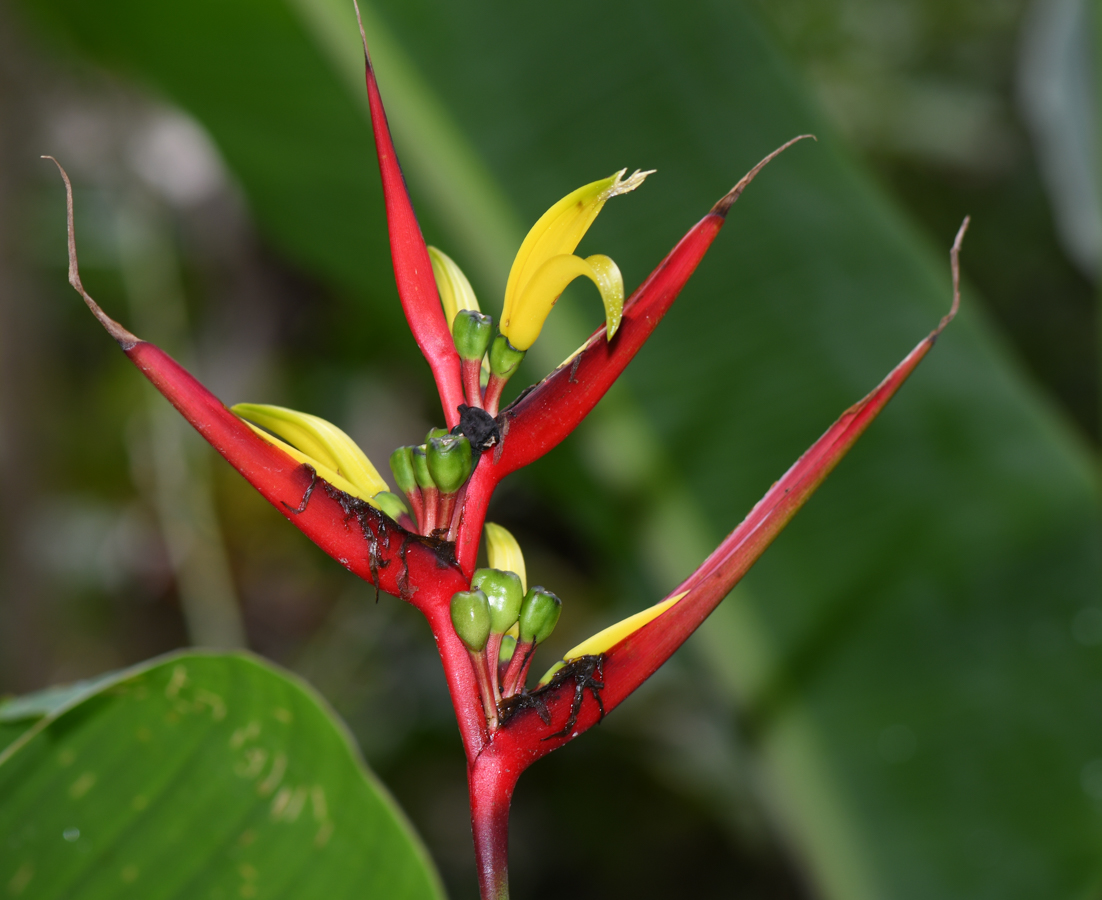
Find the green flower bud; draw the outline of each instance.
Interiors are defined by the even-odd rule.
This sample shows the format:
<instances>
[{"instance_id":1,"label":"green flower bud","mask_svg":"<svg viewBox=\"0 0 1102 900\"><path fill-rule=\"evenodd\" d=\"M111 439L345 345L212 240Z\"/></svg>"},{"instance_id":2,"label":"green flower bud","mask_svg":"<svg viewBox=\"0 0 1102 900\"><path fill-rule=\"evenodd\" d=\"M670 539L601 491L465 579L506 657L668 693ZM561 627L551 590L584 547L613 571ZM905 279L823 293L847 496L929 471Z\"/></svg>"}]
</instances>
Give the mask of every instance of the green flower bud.
<instances>
[{"instance_id":1,"label":"green flower bud","mask_svg":"<svg viewBox=\"0 0 1102 900\"><path fill-rule=\"evenodd\" d=\"M487 642L490 631L490 611L486 595L480 590L458 592L452 596L450 607L451 617L455 632L469 650L476 653L482 651Z\"/></svg>"},{"instance_id":2,"label":"green flower bud","mask_svg":"<svg viewBox=\"0 0 1102 900\"><path fill-rule=\"evenodd\" d=\"M396 520L402 515L408 514L408 510L405 504L399 496L393 493L384 491L377 494L372 498L371 503L391 518Z\"/></svg>"},{"instance_id":3,"label":"green flower bud","mask_svg":"<svg viewBox=\"0 0 1102 900\"><path fill-rule=\"evenodd\" d=\"M469 440L464 435L449 435L442 437L435 437L428 442L426 450L428 470L434 482L444 494L452 494L460 488L470 475L472 466L472 453Z\"/></svg>"},{"instance_id":4,"label":"green flower bud","mask_svg":"<svg viewBox=\"0 0 1102 900\"><path fill-rule=\"evenodd\" d=\"M493 318L476 310L465 309L457 312L452 324L452 333L455 346L460 357L466 360L481 360L489 347L493 334Z\"/></svg>"},{"instance_id":5,"label":"green flower bud","mask_svg":"<svg viewBox=\"0 0 1102 900\"><path fill-rule=\"evenodd\" d=\"M561 613L561 599L541 586L532 586L524 597L519 617L519 642L539 644L548 638L554 629Z\"/></svg>"},{"instance_id":6,"label":"green flower bud","mask_svg":"<svg viewBox=\"0 0 1102 900\"><path fill-rule=\"evenodd\" d=\"M412 466L417 485L422 489L433 489L437 486L430 473L427 461L426 450L425 444L421 446L412 448Z\"/></svg>"},{"instance_id":7,"label":"green flower bud","mask_svg":"<svg viewBox=\"0 0 1102 900\"><path fill-rule=\"evenodd\" d=\"M500 647L498 660L499 664L505 664L509 662L514 654L517 644L516 638L506 633L503 637Z\"/></svg>"},{"instance_id":8,"label":"green flower bud","mask_svg":"<svg viewBox=\"0 0 1102 900\"><path fill-rule=\"evenodd\" d=\"M399 489L408 495L419 485L415 476L412 456L414 448L407 446L398 448L390 456L390 467Z\"/></svg>"},{"instance_id":9,"label":"green flower bud","mask_svg":"<svg viewBox=\"0 0 1102 900\"><path fill-rule=\"evenodd\" d=\"M451 432L447 429L442 427L435 427L430 429L425 438L425 445L434 438L447 436Z\"/></svg>"},{"instance_id":10,"label":"green flower bud","mask_svg":"<svg viewBox=\"0 0 1102 900\"><path fill-rule=\"evenodd\" d=\"M517 350L504 335L498 334L490 346L489 355L489 362L491 373L500 378L508 378L513 374L524 357L525 351Z\"/></svg>"},{"instance_id":11,"label":"green flower bud","mask_svg":"<svg viewBox=\"0 0 1102 900\"><path fill-rule=\"evenodd\" d=\"M482 590L486 594L490 606L491 620L491 634L503 634L517 622L524 596L524 592L519 576L513 572L484 568L475 571L472 578L472 589Z\"/></svg>"}]
</instances>

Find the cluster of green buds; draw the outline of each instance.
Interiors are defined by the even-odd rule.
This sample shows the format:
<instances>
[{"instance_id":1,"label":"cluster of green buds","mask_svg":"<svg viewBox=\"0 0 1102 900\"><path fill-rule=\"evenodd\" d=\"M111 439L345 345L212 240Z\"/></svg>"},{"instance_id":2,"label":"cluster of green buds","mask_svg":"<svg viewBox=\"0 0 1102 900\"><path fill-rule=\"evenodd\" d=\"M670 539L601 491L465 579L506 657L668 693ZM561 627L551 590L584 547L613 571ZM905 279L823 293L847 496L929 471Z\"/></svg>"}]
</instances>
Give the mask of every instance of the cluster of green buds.
<instances>
[{"instance_id":1,"label":"cluster of green buds","mask_svg":"<svg viewBox=\"0 0 1102 900\"><path fill-rule=\"evenodd\" d=\"M523 690L535 647L550 637L562 612L559 598L541 586L527 588L524 561L516 541L506 529L492 523L486 523L487 547L491 567L475 570L469 590L458 592L451 599L451 615L453 627L468 651L475 674L488 724L492 730L498 728L498 704Z\"/></svg>"},{"instance_id":2,"label":"cluster of green buds","mask_svg":"<svg viewBox=\"0 0 1102 900\"><path fill-rule=\"evenodd\" d=\"M409 500L415 523L420 533L426 535L439 534L453 541L462 509L461 494L472 471L472 450L470 442L463 434L439 428L429 430L424 444L397 448L390 457L390 467L396 483Z\"/></svg>"}]
</instances>

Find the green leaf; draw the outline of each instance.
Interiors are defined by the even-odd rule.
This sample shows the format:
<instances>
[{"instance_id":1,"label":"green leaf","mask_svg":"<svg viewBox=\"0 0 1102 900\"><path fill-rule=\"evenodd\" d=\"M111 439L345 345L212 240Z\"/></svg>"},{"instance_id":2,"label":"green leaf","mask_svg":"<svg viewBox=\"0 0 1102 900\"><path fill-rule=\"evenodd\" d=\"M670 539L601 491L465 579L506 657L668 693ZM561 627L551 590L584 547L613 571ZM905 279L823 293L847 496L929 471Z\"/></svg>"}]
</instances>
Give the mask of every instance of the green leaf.
<instances>
[{"instance_id":1,"label":"green leaf","mask_svg":"<svg viewBox=\"0 0 1102 900\"><path fill-rule=\"evenodd\" d=\"M618 0L601 6L600 18L616 27L579 27L595 14L579 0L550 5L410 1L366 20L381 86L426 235L469 272L487 311L495 315L512 251L529 224L566 189L624 165L659 169L646 186L595 225L592 244L618 260L629 291L697 218L767 151L800 132L815 131L822 141L797 146L770 166L733 208L724 234L628 376L632 390L611 398L604 422L635 455L586 452L601 492L611 483L634 499L627 514L601 509L609 548L630 535L655 583L652 600L692 567L840 411L867 391L936 322L949 300L947 249L953 235L919 235L823 122L796 75L740 3L702 3L688 16L671 4ZM1086 894L1102 880L1102 822L1087 774L1102 756L1102 652L1074 639L1073 621L1100 596L1096 463L1007 352L971 293L962 313L897 400L694 643L739 711L767 775L765 794L817 886L829 897L1060 897ZM32 7L85 52L154 84L204 122L240 179L263 227L299 261L370 298L373 318L396 317L369 132L357 93L357 36L336 1L206 0L167 11L131 0L96 4L43 0ZM529 357L553 365L579 343L567 322L568 296ZM550 457L538 473L560 498L570 490ZM582 446L600 447L600 423L578 436Z\"/></svg>"},{"instance_id":2,"label":"green leaf","mask_svg":"<svg viewBox=\"0 0 1102 900\"><path fill-rule=\"evenodd\" d=\"M0 831L4 836L0 881L10 895L25 898L125 898L293 896L297 898L383 897L438 898L443 892L420 843L384 789L369 772L331 711L301 682L251 656L180 653L108 677L63 699L61 691L37 695L21 709L46 713L0 754Z\"/></svg>"}]
</instances>

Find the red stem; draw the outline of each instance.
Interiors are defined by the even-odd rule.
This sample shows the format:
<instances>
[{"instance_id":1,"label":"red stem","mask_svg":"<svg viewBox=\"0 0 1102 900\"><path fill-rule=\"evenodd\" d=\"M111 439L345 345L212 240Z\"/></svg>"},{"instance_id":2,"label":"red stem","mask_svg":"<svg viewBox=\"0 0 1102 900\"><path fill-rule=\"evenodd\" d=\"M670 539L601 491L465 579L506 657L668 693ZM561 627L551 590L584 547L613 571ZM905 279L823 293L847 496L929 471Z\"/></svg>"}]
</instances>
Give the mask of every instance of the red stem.
<instances>
[{"instance_id":1,"label":"red stem","mask_svg":"<svg viewBox=\"0 0 1102 900\"><path fill-rule=\"evenodd\" d=\"M423 497L419 487L415 485L407 496L413 513L413 518L417 524L417 530L422 531L421 525L423 521L424 509Z\"/></svg>"},{"instance_id":2,"label":"red stem","mask_svg":"<svg viewBox=\"0 0 1102 900\"><path fill-rule=\"evenodd\" d=\"M456 634L450 618L450 597L456 591L448 588L451 592L444 597L442 592L438 592L437 601L422 608L429 622L441 659L450 695L456 715L467 759L472 761L486 748L489 737L485 711L482 706L475 670L471 664L469 651ZM469 584L455 590L466 590Z\"/></svg>"},{"instance_id":3,"label":"red stem","mask_svg":"<svg viewBox=\"0 0 1102 900\"><path fill-rule=\"evenodd\" d=\"M461 370L467 404L473 407L481 408L483 405L482 390L480 381L481 377L481 360L475 360L461 359Z\"/></svg>"},{"instance_id":4,"label":"red stem","mask_svg":"<svg viewBox=\"0 0 1102 900\"><path fill-rule=\"evenodd\" d=\"M455 539L456 545L456 558L467 579L472 577L476 565L481 536L489 503L498 482L498 474L493 462L496 454L501 447L500 444L482 453L473 473L466 486L467 493L463 504L462 512Z\"/></svg>"},{"instance_id":5,"label":"red stem","mask_svg":"<svg viewBox=\"0 0 1102 900\"><path fill-rule=\"evenodd\" d=\"M470 796L472 825L481 896L482 900L508 900L508 820L512 796L520 769L493 752L491 747L468 766L468 780Z\"/></svg>"},{"instance_id":6,"label":"red stem","mask_svg":"<svg viewBox=\"0 0 1102 900\"><path fill-rule=\"evenodd\" d=\"M445 494L441 493L439 497L438 506L438 511L436 519L436 528L441 529L450 529L453 513L456 507L457 493Z\"/></svg>"},{"instance_id":7,"label":"red stem","mask_svg":"<svg viewBox=\"0 0 1102 900\"><path fill-rule=\"evenodd\" d=\"M452 513L446 539L453 542L456 540L457 533L464 514L464 508L468 491L469 480L461 487L457 494L453 512Z\"/></svg>"},{"instance_id":8,"label":"red stem","mask_svg":"<svg viewBox=\"0 0 1102 900\"><path fill-rule=\"evenodd\" d=\"M476 653L468 650L468 657L477 683L484 715L488 722L488 728L492 732L498 728L497 703L496 693L484 648L484 650Z\"/></svg>"},{"instance_id":9,"label":"red stem","mask_svg":"<svg viewBox=\"0 0 1102 900\"><path fill-rule=\"evenodd\" d=\"M497 416L501 396L505 386L508 382L508 378L502 378L491 372L485 391L484 398L484 406L487 412L492 416Z\"/></svg>"},{"instance_id":10,"label":"red stem","mask_svg":"<svg viewBox=\"0 0 1102 900\"><path fill-rule=\"evenodd\" d=\"M438 512L440 492L436 487L422 489L424 517L419 520L423 535L431 535L438 525Z\"/></svg>"},{"instance_id":11,"label":"red stem","mask_svg":"<svg viewBox=\"0 0 1102 900\"><path fill-rule=\"evenodd\" d=\"M488 672L489 672L495 706L500 702L502 695L498 673L499 668L498 659L501 645L504 635L490 633L484 652Z\"/></svg>"},{"instance_id":12,"label":"red stem","mask_svg":"<svg viewBox=\"0 0 1102 900\"><path fill-rule=\"evenodd\" d=\"M525 679L536 644L529 642L522 643L518 641L511 658L502 681L502 696L510 697L517 693L524 685Z\"/></svg>"}]
</instances>

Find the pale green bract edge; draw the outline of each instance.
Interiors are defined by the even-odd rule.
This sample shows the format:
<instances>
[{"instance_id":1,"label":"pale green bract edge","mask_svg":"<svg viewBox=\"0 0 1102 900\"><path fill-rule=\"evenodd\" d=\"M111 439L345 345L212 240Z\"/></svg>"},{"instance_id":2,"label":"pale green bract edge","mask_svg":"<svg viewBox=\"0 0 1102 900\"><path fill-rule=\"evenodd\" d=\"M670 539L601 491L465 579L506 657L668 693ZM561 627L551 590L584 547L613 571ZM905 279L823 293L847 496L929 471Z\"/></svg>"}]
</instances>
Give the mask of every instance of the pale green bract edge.
<instances>
[{"instance_id":1,"label":"pale green bract edge","mask_svg":"<svg viewBox=\"0 0 1102 900\"><path fill-rule=\"evenodd\" d=\"M409 181L417 183L443 225L450 230L450 242L482 280L499 288L494 296L502 296L511 263L525 233L522 222L474 150L391 33L366 2L359 3L374 66L379 73L388 116ZM791 726L764 748L777 772L792 772L816 800L797 812L794 803L781 801L816 868L837 896L843 887L852 900L875 900L879 897L871 864L839 795L835 777L823 768L809 722L802 728ZM343 0L288 0L288 7L298 15L368 118L362 50L352 14ZM661 559L651 559L657 577L672 584L697 565L714 549L699 505L664 466L656 489L647 490L652 501L645 515L654 525L669 524L663 513L676 509L685 531L676 551L667 545ZM618 444L657 446L655 433L624 385L617 383L587 420L586 429L593 443L600 443L605 432L613 433ZM704 651L710 665L725 665L729 659L756 659L762 671L775 669L779 662L767 648L766 633L743 588L719 607L737 607L738 628L721 629L728 642L720 652ZM529 350L525 363L538 371L550 372L585 340L588 332L572 309L562 308L545 323L540 340ZM634 473L635 487L645 486L661 455L660 450ZM794 723L806 717L795 702L788 711ZM720 630L714 623L704 623L703 631Z\"/></svg>"},{"instance_id":2,"label":"pale green bract edge","mask_svg":"<svg viewBox=\"0 0 1102 900\"><path fill-rule=\"evenodd\" d=\"M35 719L55 714L60 709L70 707L97 692L103 687L113 682L120 673L115 671L97 677L83 680L70 684L45 688L31 694L14 697L0 702L0 723L11 723Z\"/></svg>"}]
</instances>

